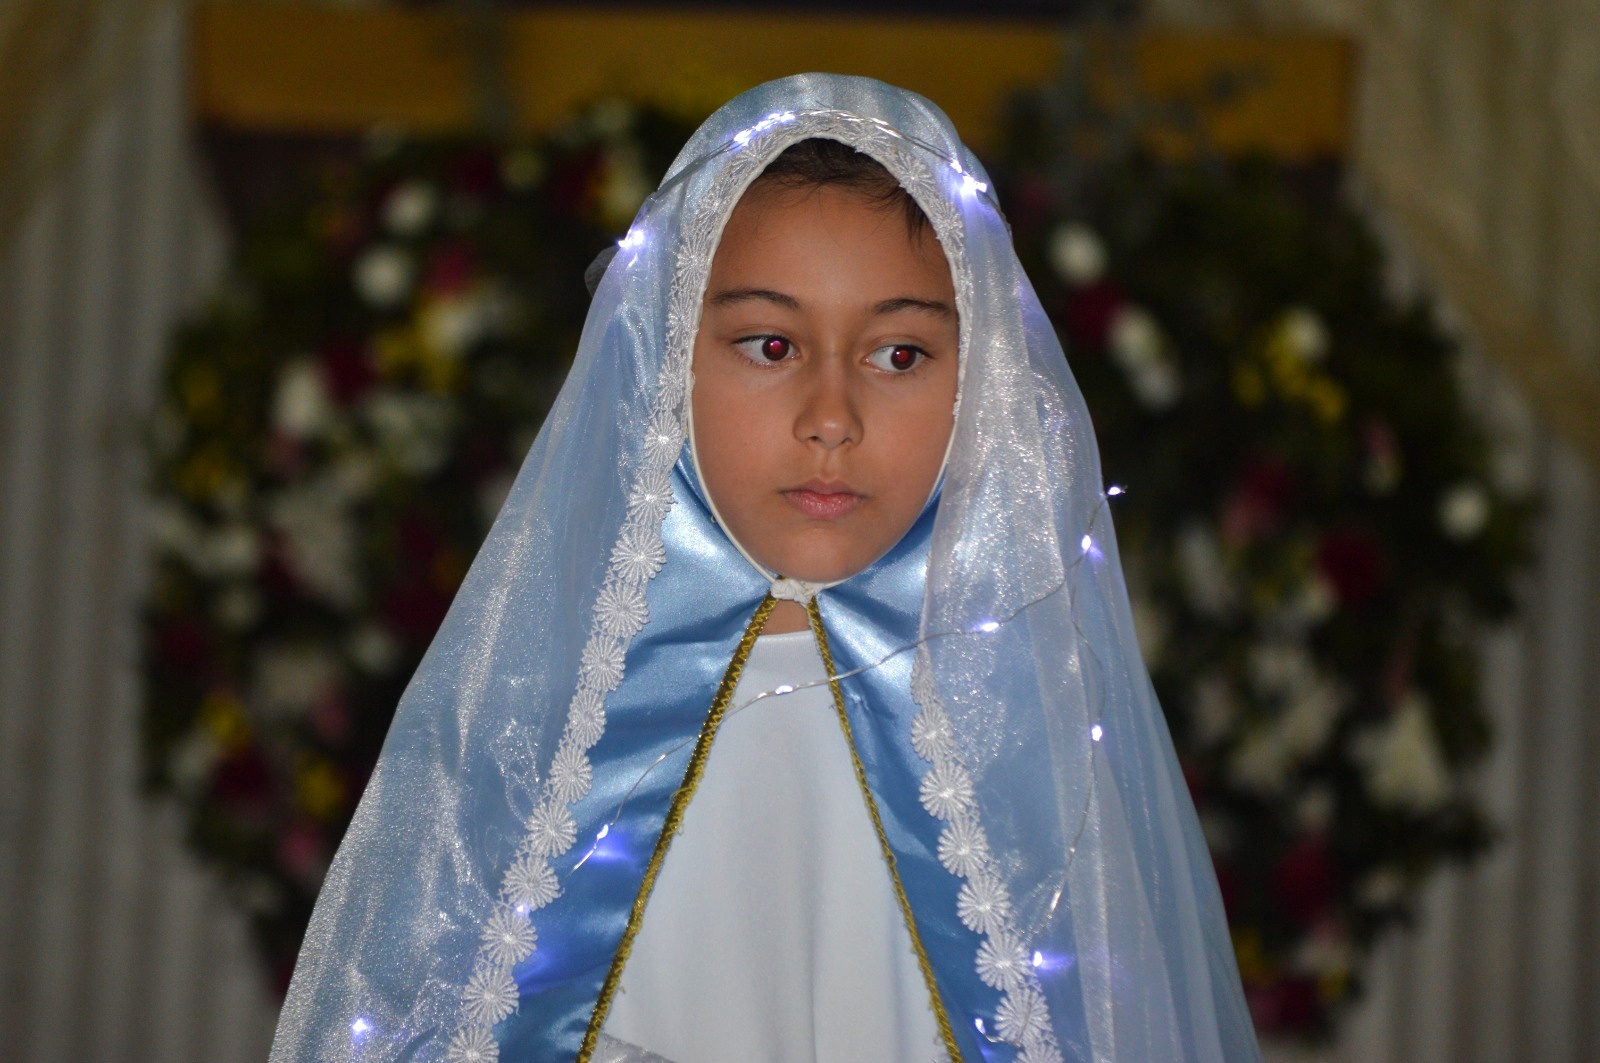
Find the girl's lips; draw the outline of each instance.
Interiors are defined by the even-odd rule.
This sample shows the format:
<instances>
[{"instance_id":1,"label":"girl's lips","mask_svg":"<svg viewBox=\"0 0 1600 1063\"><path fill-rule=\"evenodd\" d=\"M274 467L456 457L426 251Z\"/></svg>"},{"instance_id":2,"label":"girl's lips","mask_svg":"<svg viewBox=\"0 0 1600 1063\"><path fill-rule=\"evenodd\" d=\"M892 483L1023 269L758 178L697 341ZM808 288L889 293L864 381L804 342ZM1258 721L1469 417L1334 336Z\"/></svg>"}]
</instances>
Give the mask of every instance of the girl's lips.
<instances>
[{"instance_id":1,"label":"girl's lips","mask_svg":"<svg viewBox=\"0 0 1600 1063\"><path fill-rule=\"evenodd\" d=\"M863 497L848 490L831 492L805 488L783 491L785 499L803 514L814 519L831 520L844 516L858 506Z\"/></svg>"}]
</instances>

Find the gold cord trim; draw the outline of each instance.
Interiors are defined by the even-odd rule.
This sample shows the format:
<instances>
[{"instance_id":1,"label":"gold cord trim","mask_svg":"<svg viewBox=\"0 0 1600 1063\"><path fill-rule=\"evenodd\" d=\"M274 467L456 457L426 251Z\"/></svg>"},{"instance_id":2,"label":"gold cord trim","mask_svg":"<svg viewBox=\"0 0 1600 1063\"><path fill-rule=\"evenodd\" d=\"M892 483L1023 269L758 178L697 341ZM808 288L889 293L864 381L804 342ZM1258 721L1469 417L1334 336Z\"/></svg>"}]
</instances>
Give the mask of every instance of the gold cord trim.
<instances>
[{"instance_id":1,"label":"gold cord trim","mask_svg":"<svg viewBox=\"0 0 1600 1063\"><path fill-rule=\"evenodd\" d=\"M841 687L835 676L834 664L817 602L814 596L807 604L808 615L829 682L837 714L850 754L855 774L885 861L889 871L895 895L907 928L918 965L927 986L940 1035L951 1060L958 1063L962 1058L951 1023L938 990L933 970L917 928L913 911L900 879L894 854L888 842L875 799L869 787L865 768L857 753Z\"/></svg>"},{"instance_id":2,"label":"gold cord trim","mask_svg":"<svg viewBox=\"0 0 1600 1063\"><path fill-rule=\"evenodd\" d=\"M575 1063L590 1063L603 1025L619 986L622 973L642 921L643 914L672 838L680 828L683 815L702 778L712 743L731 700L747 660L776 603L769 594L759 605L737 647L714 698L691 755L684 779L674 796L632 907L627 925L603 984Z\"/></svg>"}]
</instances>

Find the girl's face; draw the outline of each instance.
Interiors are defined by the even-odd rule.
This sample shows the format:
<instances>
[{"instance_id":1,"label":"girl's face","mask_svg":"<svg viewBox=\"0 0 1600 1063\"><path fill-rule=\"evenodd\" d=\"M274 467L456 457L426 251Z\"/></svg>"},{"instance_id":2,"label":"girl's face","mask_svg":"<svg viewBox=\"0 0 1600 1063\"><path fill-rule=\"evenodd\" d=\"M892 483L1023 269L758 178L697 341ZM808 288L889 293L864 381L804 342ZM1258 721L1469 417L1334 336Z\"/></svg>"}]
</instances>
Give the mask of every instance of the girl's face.
<instances>
[{"instance_id":1,"label":"girl's face","mask_svg":"<svg viewBox=\"0 0 1600 1063\"><path fill-rule=\"evenodd\" d=\"M915 522L935 485L952 430L958 371L958 326L953 283L943 251L930 229L913 238L898 207L888 210L855 192L832 187L793 189L757 183L744 195L727 222L713 261L693 355L692 407L696 453L705 486L729 532L759 563L782 577L830 583L857 573L887 552Z\"/></svg>"}]
</instances>

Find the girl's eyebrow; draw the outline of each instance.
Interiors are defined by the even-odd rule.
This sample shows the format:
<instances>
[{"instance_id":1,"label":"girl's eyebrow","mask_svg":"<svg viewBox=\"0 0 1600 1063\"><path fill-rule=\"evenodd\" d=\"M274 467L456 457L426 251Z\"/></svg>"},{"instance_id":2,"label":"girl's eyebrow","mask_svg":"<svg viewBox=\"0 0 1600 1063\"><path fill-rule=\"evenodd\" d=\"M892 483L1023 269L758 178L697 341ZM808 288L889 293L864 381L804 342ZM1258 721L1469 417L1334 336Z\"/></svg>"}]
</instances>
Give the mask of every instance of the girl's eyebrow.
<instances>
[{"instance_id":1,"label":"girl's eyebrow","mask_svg":"<svg viewBox=\"0 0 1600 1063\"><path fill-rule=\"evenodd\" d=\"M903 310L914 310L931 313L942 317L951 318L955 316L953 308L943 301L922 299L913 297L903 296L885 300L877 304L873 311L875 315L885 315L899 312Z\"/></svg>"},{"instance_id":2,"label":"girl's eyebrow","mask_svg":"<svg viewBox=\"0 0 1600 1063\"><path fill-rule=\"evenodd\" d=\"M800 310L800 302L793 297L770 289L752 288L725 289L710 297L708 304L714 306L726 306L749 300L764 300L794 311Z\"/></svg>"},{"instance_id":3,"label":"girl's eyebrow","mask_svg":"<svg viewBox=\"0 0 1600 1063\"><path fill-rule=\"evenodd\" d=\"M790 295L769 289L748 287L722 290L709 297L708 305L722 307L753 300L765 301L798 312L801 308L799 301ZM946 318L953 318L955 313L952 307L943 301L923 299L909 296L900 296L881 301L874 306L872 311L875 316L889 315L907 310L919 311Z\"/></svg>"}]
</instances>

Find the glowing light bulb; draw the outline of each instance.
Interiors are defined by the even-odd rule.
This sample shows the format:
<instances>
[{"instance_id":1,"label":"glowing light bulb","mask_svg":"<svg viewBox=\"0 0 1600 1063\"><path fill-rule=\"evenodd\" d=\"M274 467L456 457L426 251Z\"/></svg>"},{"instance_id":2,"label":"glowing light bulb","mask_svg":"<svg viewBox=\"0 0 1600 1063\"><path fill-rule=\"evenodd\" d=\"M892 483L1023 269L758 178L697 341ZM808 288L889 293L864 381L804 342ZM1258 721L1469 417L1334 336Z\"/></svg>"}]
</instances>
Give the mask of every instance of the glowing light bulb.
<instances>
[{"instance_id":1,"label":"glowing light bulb","mask_svg":"<svg viewBox=\"0 0 1600 1063\"><path fill-rule=\"evenodd\" d=\"M372 1026L370 1022L363 1017L358 1017L350 1026L352 1036L359 1039L372 1030Z\"/></svg>"},{"instance_id":2,"label":"glowing light bulb","mask_svg":"<svg viewBox=\"0 0 1600 1063\"><path fill-rule=\"evenodd\" d=\"M636 229L632 229L622 238L618 242L619 247L624 250L632 250L636 249L642 245L644 241L644 234L642 230Z\"/></svg>"},{"instance_id":3,"label":"glowing light bulb","mask_svg":"<svg viewBox=\"0 0 1600 1063\"><path fill-rule=\"evenodd\" d=\"M1042 967L1044 963L1044 957L1041 951L1035 950L1032 955L1032 965L1036 968Z\"/></svg>"},{"instance_id":4,"label":"glowing light bulb","mask_svg":"<svg viewBox=\"0 0 1600 1063\"><path fill-rule=\"evenodd\" d=\"M611 824L607 823L602 825L596 836L596 842L603 840L608 836Z\"/></svg>"},{"instance_id":5,"label":"glowing light bulb","mask_svg":"<svg viewBox=\"0 0 1600 1063\"><path fill-rule=\"evenodd\" d=\"M1103 729L1098 723L1091 726L1090 731L1090 736L1093 741L1098 742L1103 738Z\"/></svg>"},{"instance_id":6,"label":"glowing light bulb","mask_svg":"<svg viewBox=\"0 0 1600 1063\"><path fill-rule=\"evenodd\" d=\"M1082 538L1080 544L1083 551L1087 553L1093 548L1093 542L1092 538L1089 534L1085 534Z\"/></svg>"},{"instance_id":7,"label":"glowing light bulb","mask_svg":"<svg viewBox=\"0 0 1600 1063\"><path fill-rule=\"evenodd\" d=\"M1107 489L1106 494L1111 497L1121 496L1121 495L1125 494L1125 488L1119 485L1113 485Z\"/></svg>"},{"instance_id":8,"label":"glowing light bulb","mask_svg":"<svg viewBox=\"0 0 1600 1063\"><path fill-rule=\"evenodd\" d=\"M980 623L976 626L976 630L983 633L992 633L998 630L1000 626L999 622L992 620L987 620Z\"/></svg>"},{"instance_id":9,"label":"glowing light bulb","mask_svg":"<svg viewBox=\"0 0 1600 1063\"><path fill-rule=\"evenodd\" d=\"M982 1017L974 1017L974 1025L977 1031L982 1035L987 1036L986 1027Z\"/></svg>"},{"instance_id":10,"label":"glowing light bulb","mask_svg":"<svg viewBox=\"0 0 1600 1063\"><path fill-rule=\"evenodd\" d=\"M791 693L795 689L792 685L785 684L777 686L774 692L781 695Z\"/></svg>"}]
</instances>

